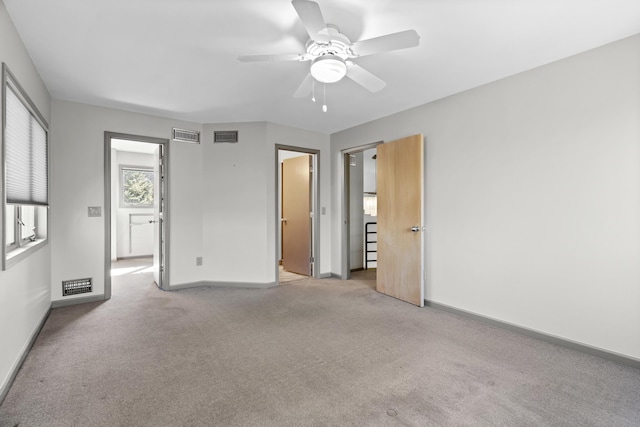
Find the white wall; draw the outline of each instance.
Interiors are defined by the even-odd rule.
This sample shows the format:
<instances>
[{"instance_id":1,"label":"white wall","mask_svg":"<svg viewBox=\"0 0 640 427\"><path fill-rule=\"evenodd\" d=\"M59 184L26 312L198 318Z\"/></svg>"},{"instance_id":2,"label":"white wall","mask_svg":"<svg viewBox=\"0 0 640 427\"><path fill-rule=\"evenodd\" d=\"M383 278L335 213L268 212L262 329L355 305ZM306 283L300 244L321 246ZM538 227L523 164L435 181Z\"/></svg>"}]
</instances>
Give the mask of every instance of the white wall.
<instances>
[{"instance_id":1,"label":"white wall","mask_svg":"<svg viewBox=\"0 0 640 427\"><path fill-rule=\"evenodd\" d=\"M0 393L6 390L11 375L17 368L21 356L28 346L31 335L36 332L39 324L46 314L50 306L51 242L20 262L0 273ZM6 63L47 121L51 126L51 100L48 92L23 45L8 15L4 3L0 2L0 61ZM55 147L55 141L50 139L50 147ZM0 213L0 221L4 221L3 213ZM4 242L4 236L0 236L0 242ZM49 234L49 241L53 240Z\"/></svg>"},{"instance_id":2,"label":"white wall","mask_svg":"<svg viewBox=\"0 0 640 427\"><path fill-rule=\"evenodd\" d=\"M366 192L377 193L376 184L376 160L372 158L378 151L374 148L363 151L363 191Z\"/></svg>"},{"instance_id":3,"label":"white wall","mask_svg":"<svg viewBox=\"0 0 640 427\"><path fill-rule=\"evenodd\" d=\"M273 158L267 150L266 137L266 122L237 124L205 125L204 130L203 158L205 166L203 172L202 215L204 243L203 252L203 279L218 282L243 282L266 283L274 280L272 271L267 268L267 255L269 251L267 244L267 165ZM212 143L214 130L239 130L239 143Z\"/></svg>"},{"instance_id":4,"label":"white wall","mask_svg":"<svg viewBox=\"0 0 640 427\"><path fill-rule=\"evenodd\" d=\"M331 139L333 174L332 272L340 273L340 150L383 139L387 141L422 132L426 141L427 282L425 295L429 300L631 357L640 357L640 35L621 41L333 135Z\"/></svg>"},{"instance_id":5,"label":"white wall","mask_svg":"<svg viewBox=\"0 0 640 427\"><path fill-rule=\"evenodd\" d=\"M331 271L331 173L329 135L299 129L272 123L267 123L267 154L266 158L268 175L266 180L268 196L268 236L271 249L268 264L271 269L276 256L275 255L276 211L276 200L277 196L275 175L276 162L269 159L275 159L275 144L321 150L317 157L319 204L318 210L319 220L319 229L316 236L319 244L319 253L317 254L316 267L321 277L329 276ZM273 274L275 279L275 268Z\"/></svg>"},{"instance_id":6,"label":"white wall","mask_svg":"<svg viewBox=\"0 0 640 427\"><path fill-rule=\"evenodd\" d=\"M328 136L317 133L264 122L252 123L232 123L206 124L204 128L203 219L204 248L203 253L203 280L225 283L246 282L261 284L271 284L276 282L277 243L276 202L277 197L276 144L287 145L320 150L320 206L329 206L329 181ZM320 221L320 273L329 274L330 262L328 254L330 250L330 223L325 214ZM239 142L234 144L211 144L214 130L239 130Z\"/></svg>"},{"instance_id":7,"label":"white wall","mask_svg":"<svg viewBox=\"0 0 640 427\"><path fill-rule=\"evenodd\" d=\"M50 233L52 244L52 269L51 276L53 301L61 299L61 280L89 277L93 278L93 293L78 295L78 297L104 294L104 259L105 237L104 216L90 219L87 215L87 206L102 206L104 212L104 132L109 131L136 135L170 139L173 127L201 130L201 125L193 123L58 100L52 100L52 139L60 142L54 146L52 152L52 219ZM201 280L194 262L188 263L184 260L193 260L202 253L201 189L202 183L202 149L200 145L176 142L171 142L169 163L170 231L170 283L180 283ZM66 301L75 297L64 297Z\"/></svg>"},{"instance_id":8,"label":"white wall","mask_svg":"<svg viewBox=\"0 0 640 427\"><path fill-rule=\"evenodd\" d=\"M104 132L108 131L153 137L170 138L172 126L202 131L202 144L171 142L169 155L170 281L171 286L203 282L236 282L275 283L275 142L323 149L324 163L321 167L324 180L321 198L325 206L329 205L329 183L328 136L266 123L204 125L58 100L53 100L54 139L61 142L51 153L57 166L53 172L55 217L52 222L52 300L61 300L60 282L67 279L92 277L94 281L94 295L104 293L104 218L87 218L87 207L104 205ZM237 144L212 144L213 129L239 129L241 141ZM330 222L324 220L324 245L320 247L327 254L330 250ZM321 271L330 272L329 256L321 265ZM203 257L203 266L196 266L196 257Z\"/></svg>"}]
</instances>

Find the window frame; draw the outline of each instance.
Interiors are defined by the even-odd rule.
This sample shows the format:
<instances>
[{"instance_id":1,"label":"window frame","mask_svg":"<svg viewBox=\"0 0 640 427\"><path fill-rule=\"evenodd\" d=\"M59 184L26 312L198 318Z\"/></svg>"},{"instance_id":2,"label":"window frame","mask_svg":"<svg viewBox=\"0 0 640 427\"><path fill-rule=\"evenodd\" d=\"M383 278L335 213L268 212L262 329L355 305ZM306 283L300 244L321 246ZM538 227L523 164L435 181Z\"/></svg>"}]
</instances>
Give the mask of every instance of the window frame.
<instances>
[{"instance_id":1,"label":"window frame","mask_svg":"<svg viewBox=\"0 0 640 427\"><path fill-rule=\"evenodd\" d=\"M9 87L19 100L45 132L46 142L46 153L47 203L34 205L26 204L6 204L6 183L4 179L0 187L0 245L2 270L6 270L48 243L48 233L50 220L49 209L50 190L49 186L50 178L50 150L49 137L50 133L48 124L36 106L10 70L7 64L3 62L0 93L1 99L0 153L0 170L2 176L6 176L5 136L6 132L6 109L7 87ZM22 239L22 226L20 222L23 206L34 206L34 225L36 229L36 237L34 241L29 237ZM7 208L14 207L14 243L6 245L6 226L5 217ZM45 215L45 224L40 224L38 219L41 215ZM44 232L37 232L43 228Z\"/></svg>"},{"instance_id":2,"label":"window frame","mask_svg":"<svg viewBox=\"0 0 640 427\"><path fill-rule=\"evenodd\" d=\"M153 198L150 204L133 204L125 202L125 191L124 174L125 170L139 171L144 172L150 172L154 175L152 182L155 191L155 172L153 167L133 165L129 165L121 164L119 167L119 179L120 183L119 188L120 193L119 196L119 204L121 208L131 208L152 209L154 206L154 201L156 196L154 193Z\"/></svg>"}]
</instances>

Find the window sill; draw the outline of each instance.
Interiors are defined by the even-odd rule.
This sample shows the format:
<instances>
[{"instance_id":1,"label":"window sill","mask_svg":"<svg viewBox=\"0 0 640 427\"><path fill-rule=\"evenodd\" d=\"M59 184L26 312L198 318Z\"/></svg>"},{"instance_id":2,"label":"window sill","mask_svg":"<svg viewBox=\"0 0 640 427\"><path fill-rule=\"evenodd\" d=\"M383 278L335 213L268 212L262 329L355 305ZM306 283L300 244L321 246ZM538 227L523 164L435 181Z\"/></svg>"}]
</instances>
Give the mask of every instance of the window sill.
<instances>
[{"instance_id":1,"label":"window sill","mask_svg":"<svg viewBox=\"0 0 640 427\"><path fill-rule=\"evenodd\" d=\"M45 238L46 239L39 239L33 242L27 244L11 251L6 254L6 260L4 264L4 268L5 270L11 267L16 264L23 259L27 257L32 253L44 246L48 240Z\"/></svg>"}]
</instances>

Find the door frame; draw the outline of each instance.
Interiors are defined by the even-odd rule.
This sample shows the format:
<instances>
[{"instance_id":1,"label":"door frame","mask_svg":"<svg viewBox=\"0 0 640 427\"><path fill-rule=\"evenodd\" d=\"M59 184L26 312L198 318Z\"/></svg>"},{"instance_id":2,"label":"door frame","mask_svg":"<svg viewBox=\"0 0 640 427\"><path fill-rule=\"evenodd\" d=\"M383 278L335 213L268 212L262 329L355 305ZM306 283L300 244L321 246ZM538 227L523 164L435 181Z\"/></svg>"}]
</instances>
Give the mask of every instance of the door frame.
<instances>
[{"instance_id":1,"label":"door frame","mask_svg":"<svg viewBox=\"0 0 640 427\"><path fill-rule=\"evenodd\" d=\"M111 227L111 194L112 188L111 159L112 139L119 139L132 141L136 142L158 144L163 146L164 158L164 180L162 181L165 207L163 224L165 237L163 248L164 254L164 278L161 289L166 290L170 290L169 277L169 238L170 234L169 195L169 139L160 138L105 131L104 134L104 145L105 149L104 156L104 207L105 229L105 255L104 296L106 300L111 298Z\"/></svg>"},{"instance_id":2,"label":"door frame","mask_svg":"<svg viewBox=\"0 0 640 427\"><path fill-rule=\"evenodd\" d=\"M281 239L281 206L280 204L282 189L280 185L280 176L281 172L279 158L279 151L289 151L298 152L302 154L310 154L312 158L312 168L313 166L312 181L311 211L313 215L313 219L311 222L311 237L312 241L311 250L311 255L313 259L312 278L319 278L320 253L319 230L320 213L319 215L320 199L320 181L319 177L320 171L320 150L316 149L294 146L279 144L275 144L275 232L275 257L274 261L275 277L275 283L279 285L279 272L280 248L279 243Z\"/></svg>"},{"instance_id":3,"label":"door frame","mask_svg":"<svg viewBox=\"0 0 640 427\"><path fill-rule=\"evenodd\" d=\"M385 142L382 140L341 150L340 155L341 169L341 194L342 208L340 214L340 222L342 226L341 253L341 266L340 279L347 280L351 278L350 259L350 231L351 227L350 220L350 173L349 156L353 154L362 152L366 150L375 148L379 145Z\"/></svg>"}]
</instances>

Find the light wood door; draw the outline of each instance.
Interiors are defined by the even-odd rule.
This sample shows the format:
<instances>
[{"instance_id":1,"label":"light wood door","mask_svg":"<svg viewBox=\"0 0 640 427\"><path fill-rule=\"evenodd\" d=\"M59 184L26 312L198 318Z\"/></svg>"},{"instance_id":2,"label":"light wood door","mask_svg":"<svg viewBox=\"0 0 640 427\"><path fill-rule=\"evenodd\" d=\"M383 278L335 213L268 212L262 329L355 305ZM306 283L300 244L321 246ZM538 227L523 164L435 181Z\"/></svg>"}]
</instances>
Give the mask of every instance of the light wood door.
<instances>
[{"instance_id":1,"label":"light wood door","mask_svg":"<svg viewBox=\"0 0 640 427\"><path fill-rule=\"evenodd\" d=\"M424 143L422 135L416 135L377 146L377 255L377 291L421 307L424 305L424 281L423 276L424 251L423 226L422 222L423 212Z\"/></svg>"},{"instance_id":2,"label":"light wood door","mask_svg":"<svg viewBox=\"0 0 640 427\"><path fill-rule=\"evenodd\" d=\"M309 276L311 275L311 178L311 155L303 155L298 157L283 160L282 169L282 240L283 268L288 271Z\"/></svg>"}]
</instances>

